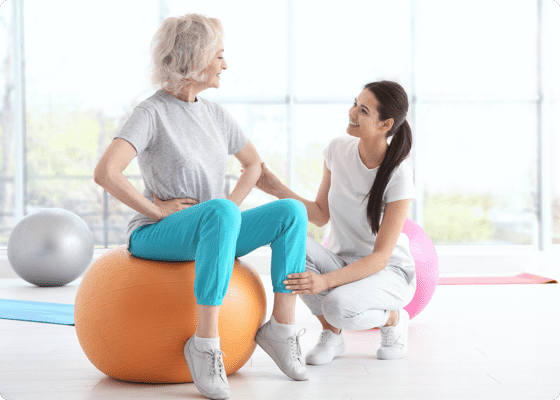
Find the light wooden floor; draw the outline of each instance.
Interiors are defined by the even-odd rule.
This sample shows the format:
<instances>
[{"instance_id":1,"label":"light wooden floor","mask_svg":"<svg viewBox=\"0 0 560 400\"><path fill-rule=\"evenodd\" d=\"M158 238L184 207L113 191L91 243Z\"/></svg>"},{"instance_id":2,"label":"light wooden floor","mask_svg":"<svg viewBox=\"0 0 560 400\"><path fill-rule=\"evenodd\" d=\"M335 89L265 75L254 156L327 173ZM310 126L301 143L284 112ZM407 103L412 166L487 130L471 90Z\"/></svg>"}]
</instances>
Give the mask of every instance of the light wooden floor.
<instances>
[{"instance_id":1,"label":"light wooden floor","mask_svg":"<svg viewBox=\"0 0 560 400\"><path fill-rule=\"evenodd\" d=\"M228 377L232 390L232 399L337 399L525 399L555 400L560 394L560 285L440 286L427 308L410 322L408 355L403 359L392 361L376 360L376 353L380 340L379 331L344 332L347 350L330 364L323 366L308 366L310 380L300 382L294 381L284 375L259 346L247 365ZM73 326L67 326L0 319L0 396L6 400L79 399L204 399L193 384L150 385L116 381L99 372L88 360L81 349ZM79 280L61 288L38 288L19 279L0 279L0 298L68 303L73 303ZM297 329L306 328L307 332L302 338L302 350L304 354L316 344L322 327L298 298L296 321ZM269 303L267 321L270 317L273 296L270 276L262 275Z\"/></svg>"}]
</instances>

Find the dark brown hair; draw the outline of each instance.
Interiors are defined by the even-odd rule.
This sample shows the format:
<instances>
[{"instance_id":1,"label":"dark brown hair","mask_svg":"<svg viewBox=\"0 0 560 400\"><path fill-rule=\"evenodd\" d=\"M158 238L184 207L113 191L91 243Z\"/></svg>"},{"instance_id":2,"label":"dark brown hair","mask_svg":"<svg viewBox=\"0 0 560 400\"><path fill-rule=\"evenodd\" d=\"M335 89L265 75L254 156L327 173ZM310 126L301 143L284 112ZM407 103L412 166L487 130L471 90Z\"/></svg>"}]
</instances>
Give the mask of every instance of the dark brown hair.
<instances>
[{"instance_id":1,"label":"dark brown hair","mask_svg":"<svg viewBox=\"0 0 560 400\"><path fill-rule=\"evenodd\" d=\"M370 90L374 95L378 102L377 110L379 114L379 120L384 121L390 118L394 120L393 126L387 133L387 138L394 136L389 144L382 162L379 167L372 187L366 198L369 196L366 212L369 224L373 234L377 234L379 230L383 195L391 174L400 163L408 157L412 146L412 135L410 126L406 120L406 116L408 111L408 98L406 92L399 84L389 81L380 81L366 84L364 88Z\"/></svg>"}]
</instances>

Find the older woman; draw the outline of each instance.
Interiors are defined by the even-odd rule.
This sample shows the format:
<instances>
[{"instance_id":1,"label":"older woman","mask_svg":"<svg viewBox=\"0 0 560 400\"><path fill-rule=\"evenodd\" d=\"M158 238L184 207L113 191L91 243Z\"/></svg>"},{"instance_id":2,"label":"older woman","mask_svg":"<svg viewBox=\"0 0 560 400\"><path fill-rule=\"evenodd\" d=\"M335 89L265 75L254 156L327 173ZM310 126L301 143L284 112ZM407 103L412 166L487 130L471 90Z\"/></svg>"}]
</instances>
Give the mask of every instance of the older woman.
<instances>
[{"instance_id":1,"label":"older woman","mask_svg":"<svg viewBox=\"0 0 560 400\"><path fill-rule=\"evenodd\" d=\"M251 141L242 133L233 117L222 107L197 95L205 89L219 87L220 75L227 66L223 57L222 28L219 20L194 14L165 19L152 41L153 82L160 90L134 108L132 115L104 153L95 170L95 181L117 199L138 212L128 225L128 249L136 257L154 260L177 261L196 261L195 293L198 306L198 324L196 332L185 344L184 353L196 387L208 398L221 399L230 397L230 389L224 369L218 333L218 315L232 272L234 259L270 243L272 249L271 274L275 294L272 318L257 331L255 340L270 355L285 374L296 380L308 380L308 375L302 360L299 339L301 331L296 335L295 318L295 295L285 288L283 282L289 273L304 272L307 219L306 207L297 200L278 200L241 213L238 207L253 188L261 173L261 160ZM233 153L245 169L228 199L221 198L228 158ZM122 173L136 155L145 185L143 195L136 190Z\"/></svg>"}]
</instances>

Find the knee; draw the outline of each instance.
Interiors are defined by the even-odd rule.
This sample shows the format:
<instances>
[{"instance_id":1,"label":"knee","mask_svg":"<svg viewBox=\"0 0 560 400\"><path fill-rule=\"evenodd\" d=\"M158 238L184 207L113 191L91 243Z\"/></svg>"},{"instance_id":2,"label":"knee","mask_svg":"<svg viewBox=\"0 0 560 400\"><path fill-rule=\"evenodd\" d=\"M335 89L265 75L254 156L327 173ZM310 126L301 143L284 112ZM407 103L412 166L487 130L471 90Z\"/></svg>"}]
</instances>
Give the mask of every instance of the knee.
<instances>
[{"instance_id":1,"label":"knee","mask_svg":"<svg viewBox=\"0 0 560 400\"><path fill-rule=\"evenodd\" d=\"M308 219L307 209L303 203L295 199L282 199L277 201L281 204L283 209L287 215L297 221L303 222L307 223Z\"/></svg>"},{"instance_id":2,"label":"knee","mask_svg":"<svg viewBox=\"0 0 560 400\"><path fill-rule=\"evenodd\" d=\"M322 309L323 315L329 324L338 327L341 317L341 304L340 299L338 299L335 292L331 291L324 299L322 305Z\"/></svg>"},{"instance_id":3,"label":"knee","mask_svg":"<svg viewBox=\"0 0 560 400\"><path fill-rule=\"evenodd\" d=\"M215 199L208 201L212 211L212 215L224 220L227 224L240 225L241 221L241 213L238 206L230 200L221 198L219 199Z\"/></svg>"}]
</instances>

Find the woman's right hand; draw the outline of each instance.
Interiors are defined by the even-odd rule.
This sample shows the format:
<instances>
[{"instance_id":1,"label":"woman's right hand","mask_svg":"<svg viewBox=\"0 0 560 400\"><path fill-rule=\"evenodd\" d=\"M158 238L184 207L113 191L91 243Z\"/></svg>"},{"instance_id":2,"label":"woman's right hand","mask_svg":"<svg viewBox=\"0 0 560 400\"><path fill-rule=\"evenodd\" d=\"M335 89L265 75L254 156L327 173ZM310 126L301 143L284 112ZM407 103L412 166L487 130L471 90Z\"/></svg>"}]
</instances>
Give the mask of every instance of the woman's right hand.
<instances>
[{"instance_id":1,"label":"woman's right hand","mask_svg":"<svg viewBox=\"0 0 560 400\"><path fill-rule=\"evenodd\" d=\"M165 201L158 198L155 193L153 195L154 199L154 203L160 210L159 218L158 222L161 220L174 213L190 207L199 203L197 200L189 198L184 198L172 199Z\"/></svg>"},{"instance_id":2,"label":"woman's right hand","mask_svg":"<svg viewBox=\"0 0 560 400\"><path fill-rule=\"evenodd\" d=\"M276 195L280 190L283 185L279 179L266 167L264 161L261 165L262 167L262 171L260 176L256 184L257 188L258 188L268 194L276 196Z\"/></svg>"}]
</instances>

